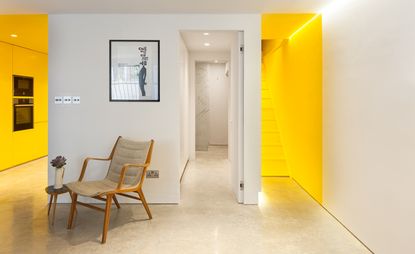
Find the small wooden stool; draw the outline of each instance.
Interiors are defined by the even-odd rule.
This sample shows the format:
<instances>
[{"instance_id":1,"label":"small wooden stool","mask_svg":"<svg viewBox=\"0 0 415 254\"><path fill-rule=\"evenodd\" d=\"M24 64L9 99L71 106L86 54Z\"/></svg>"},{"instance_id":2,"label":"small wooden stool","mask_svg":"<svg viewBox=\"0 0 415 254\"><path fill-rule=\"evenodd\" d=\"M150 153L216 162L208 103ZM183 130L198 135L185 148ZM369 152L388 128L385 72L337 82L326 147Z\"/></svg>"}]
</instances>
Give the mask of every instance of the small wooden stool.
<instances>
[{"instance_id":1,"label":"small wooden stool","mask_svg":"<svg viewBox=\"0 0 415 254\"><path fill-rule=\"evenodd\" d=\"M52 221L52 225L54 225L55 213L57 200L57 196L60 194L63 194L69 192L69 190L64 184L62 188L58 189L54 189L54 187L55 186L51 185L47 187L46 186L45 190L47 194L50 194L50 199L48 209L48 216L49 216L52 204L52 200L53 202L53 208Z\"/></svg>"}]
</instances>

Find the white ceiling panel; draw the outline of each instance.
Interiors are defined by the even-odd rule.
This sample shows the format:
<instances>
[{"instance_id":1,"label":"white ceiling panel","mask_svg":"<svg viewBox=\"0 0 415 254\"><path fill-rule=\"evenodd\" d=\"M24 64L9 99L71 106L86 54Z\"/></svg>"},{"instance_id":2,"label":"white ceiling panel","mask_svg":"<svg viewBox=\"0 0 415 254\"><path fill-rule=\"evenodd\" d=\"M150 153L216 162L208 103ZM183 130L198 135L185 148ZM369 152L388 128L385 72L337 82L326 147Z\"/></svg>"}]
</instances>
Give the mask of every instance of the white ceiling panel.
<instances>
[{"instance_id":1,"label":"white ceiling panel","mask_svg":"<svg viewBox=\"0 0 415 254\"><path fill-rule=\"evenodd\" d=\"M225 52L230 51L231 43L232 43L233 35L237 31L231 32L233 31L182 31L181 34L184 41L188 50L191 51L217 52ZM207 42L209 46L205 45Z\"/></svg>"},{"instance_id":2,"label":"white ceiling panel","mask_svg":"<svg viewBox=\"0 0 415 254\"><path fill-rule=\"evenodd\" d=\"M0 3L0 14L4 14L55 13L312 13L317 12L334 0L208 0L210 1L200 0L2 0Z\"/></svg>"}]
</instances>

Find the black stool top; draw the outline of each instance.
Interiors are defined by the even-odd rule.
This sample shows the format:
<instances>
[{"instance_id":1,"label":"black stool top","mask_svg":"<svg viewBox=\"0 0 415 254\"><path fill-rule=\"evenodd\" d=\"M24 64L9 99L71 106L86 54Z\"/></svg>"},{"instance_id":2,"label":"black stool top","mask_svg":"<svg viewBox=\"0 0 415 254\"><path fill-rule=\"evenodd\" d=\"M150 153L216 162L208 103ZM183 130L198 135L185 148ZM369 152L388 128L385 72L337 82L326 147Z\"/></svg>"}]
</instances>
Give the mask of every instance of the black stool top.
<instances>
[{"instance_id":1,"label":"black stool top","mask_svg":"<svg viewBox=\"0 0 415 254\"><path fill-rule=\"evenodd\" d=\"M62 194L68 192L69 192L69 190L64 184L62 188L58 189L54 189L54 185L51 185L47 187L46 186L45 191L49 194Z\"/></svg>"}]
</instances>

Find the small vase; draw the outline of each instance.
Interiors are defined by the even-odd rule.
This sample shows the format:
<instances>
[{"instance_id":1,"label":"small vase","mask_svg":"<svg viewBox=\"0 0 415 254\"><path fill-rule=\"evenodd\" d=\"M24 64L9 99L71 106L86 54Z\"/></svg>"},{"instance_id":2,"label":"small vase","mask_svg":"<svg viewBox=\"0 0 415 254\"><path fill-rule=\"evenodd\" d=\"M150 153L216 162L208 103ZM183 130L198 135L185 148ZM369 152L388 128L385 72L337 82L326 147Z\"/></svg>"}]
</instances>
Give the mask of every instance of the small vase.
<instances>
[{"instance_id":1,"label":"small vase","mask_svg":"<svg viewBox=\"0 0 415 254\"><path fill-rule=\"evenodd\" d=\"M63 187L63 179L64 167L60 167L62 168L56 168L55 171L55 180L54 189L59 189Z\"/></svg>"}]
</instances>

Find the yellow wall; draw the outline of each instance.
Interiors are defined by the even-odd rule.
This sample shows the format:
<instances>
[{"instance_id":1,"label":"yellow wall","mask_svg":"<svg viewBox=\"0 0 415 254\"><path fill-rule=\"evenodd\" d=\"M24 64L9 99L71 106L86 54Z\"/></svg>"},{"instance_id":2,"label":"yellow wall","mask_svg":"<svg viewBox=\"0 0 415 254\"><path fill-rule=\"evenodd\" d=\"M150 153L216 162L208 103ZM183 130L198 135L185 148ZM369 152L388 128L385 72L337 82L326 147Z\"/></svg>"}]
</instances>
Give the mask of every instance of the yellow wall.
<instances>
[{"instance_id":1,"label":"yellow wall","mask_svg":"<svg viewBox=\"0 0 415 254\"><path fill-rule=\"evenodd\" d=\"M316 14L263 14L262 17L262 23L264 24L262 27L262 40L279 39L286 39L304 24L312 18Z\"/></svg>"},{"instance_id":2,"label":"yellow wall","mask_svg":"<svg viewBox=\"0 0 415 254\"><path fill-rule=\"evenodd\" d=\"M321 17L319 16L300 29L290 40L285 38L281 45L264 53L263 64L266 71L266 76L273 76L275 81L270 85L275 103L276 118L280 129L282 142L290 175L294 179L319 202L322 203L322 26ZM278 24L264 22L262 26L277 26Z\"/></svg>"},{"instance_id":3,"label":"yellow wall","mask_svg":"<svg viewBox=\"0 0 415 254\"><path fill-rule=\"evenodd\" d=\"M16 46L9 43L0 41L0 119L0 171L19 164L47 155L48 99L48 93L47 54ZM13 132L13 123L12 76L15 75L29 76L34 77L34 129Z\"/></svg>"}]
</instances>

